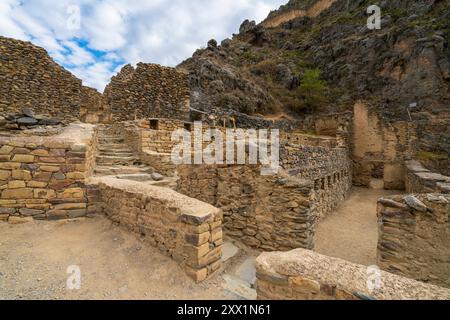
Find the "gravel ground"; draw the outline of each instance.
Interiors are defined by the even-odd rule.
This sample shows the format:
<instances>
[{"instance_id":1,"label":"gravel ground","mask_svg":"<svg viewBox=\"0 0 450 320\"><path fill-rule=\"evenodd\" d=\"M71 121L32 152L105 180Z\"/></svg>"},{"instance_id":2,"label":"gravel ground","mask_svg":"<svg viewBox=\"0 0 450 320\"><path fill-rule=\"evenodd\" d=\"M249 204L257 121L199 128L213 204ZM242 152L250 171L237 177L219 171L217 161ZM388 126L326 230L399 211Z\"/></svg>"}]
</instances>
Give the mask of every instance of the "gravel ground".
<instances>
[{"instance_id":1,"label":"gravel ground","mask_svg":"<svg viewBox=\"0 0 450 320\"><path fill-rule=\"evenodd\" d=\"M0 223L0 299L126 299L215 299L219 300L240 298L224 289L226 283L221 273L202 283L197 284L191 280L173 260L163 255L159 251L128 232L112 225L107 219L99 218L67 222L38 222L21 225L10 225L6 223ZM68 290L66 285L68 277L67 268L73 265L79 266L81 273L81 290ZM228 263L225 272L233 272L248 256L242 253L232 262Z\"/></svg>"},{"instance_id":2,"label":"gravel ground","mask_svg":"<svg viewBox=\"0 0 450 320\"><path fill-rule=\"evenodd\" d=\"M399 191L389 191L377 189L354 188L350 196L338 209L335 213L320 222L316 230L315 243L315 251L322 254L346 260L352 262L368 266L376 264L376 260L378 237L377 200L383 196L399 194Z\"/></svg>"}]
</instances>

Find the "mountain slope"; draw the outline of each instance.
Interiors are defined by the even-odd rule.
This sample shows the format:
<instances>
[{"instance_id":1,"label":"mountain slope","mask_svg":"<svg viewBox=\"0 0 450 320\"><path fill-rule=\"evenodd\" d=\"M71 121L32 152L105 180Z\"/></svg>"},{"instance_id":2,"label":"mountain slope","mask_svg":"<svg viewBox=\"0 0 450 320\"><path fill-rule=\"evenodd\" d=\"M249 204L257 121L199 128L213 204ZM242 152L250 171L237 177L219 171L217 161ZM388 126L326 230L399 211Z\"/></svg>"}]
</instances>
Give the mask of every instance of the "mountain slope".
<instances>
[{"instance_id":1,"label":"mountain slope","mask_svg":"<svg viewBox=\"0 0 450 320\"><path fill-rule=\"evenodd\" d=\"M368 16L365 11L372 3L368 1L356 1L340 0L330 1L292 0L273 13L262 24L246 21L241 25L240 32L231 39L226 39L218 46L214 39L210 41L207 48L198 50L192 57L177 67L190 73L192 97L191 107L216 114L224 115L240 112L252 115L274 115L301 118L308 114L336 112L350 110L357 99L367 100L387 120L405 120L409 118L407 107L412 104L417 107L411 110L413 119L426 119L436 117L448 117L449 106L450 58L449 50L450 34L450 6L448 1L418 1L402 0L382 2L382 30L368 30L366 23ZM300 90L305 74L316 68L320 69L321 79L327 83L320 88L320 97L313 106L307 102L307 97Z\"/></svg>"}]
</instances>

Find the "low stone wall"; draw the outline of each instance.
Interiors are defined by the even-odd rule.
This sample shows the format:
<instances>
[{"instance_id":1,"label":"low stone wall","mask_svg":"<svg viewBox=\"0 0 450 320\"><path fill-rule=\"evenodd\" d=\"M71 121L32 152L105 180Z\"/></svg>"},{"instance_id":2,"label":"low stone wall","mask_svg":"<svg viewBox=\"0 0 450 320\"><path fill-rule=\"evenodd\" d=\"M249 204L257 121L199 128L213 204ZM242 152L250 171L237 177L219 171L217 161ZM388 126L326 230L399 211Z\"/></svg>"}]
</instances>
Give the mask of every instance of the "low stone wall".
<instances>
[{"instance_id":1,"label":"low stone wall","mask_svg":"<svg viewBox=\"0 0 450 320\"><path fill-rule=\"evenodd\" d=\"M325 218L329 214L338 207L341 202L345 200L352 186L352 164L349 155L348 150L344 148L328 148L306 145L287 144L282 146L281 151L282 166L288 171L290 175L313 182L314 186L311 193L311 203L316 215L321 219Z\"/></svg>"},{"instance_id":2,"label":"low stone wall","mask_svg":"<svg viewBox=\"0 0 450 320\"><path fill-rule=\"evenodd\" d=\"M427 284L379 270L380 282L374 281L374 273L365 266L354 264L340 259L324 256L311 251L298 249L290 252L282 252L264 253L258 257L256 262L257 278L257 292L259 300L357 300L366 299L389 300L450 300L450 290L445 288ZM371 291L368 284L374 284Z\"/></svg>"},{"instance_id":3,"label":"low stone wall","mask_svg":"<svg viewBox=\"0 0 450 320\"><path fill-rule=\"evenodd\" d=\"M408 161L406 167L407 167L406 182L406 191L409 193L435 193L433 192L442 193L440 192L450 194L450 177L445 176L437 173L434 173L425 168L420 162L416 161Z\"/></svg>"},{"instance_id":4,"label":"low stone wall","mask_svg":"<svg viewBox=\"0 0 450 320\"><path fill-rule=\"evenodd\" d=\"M0 220L16 220L22 218L47 219L52 220L81 217L87 214L87 202L85 180L92 172L94 167L97 144L96 132L92 125L71 125L60 134L55 136L34 136L0 137Z\"/></svg>"},{"instance_id":5,"label":"low stone wall","mask_svg":"<svg viewBox=\"0 0 450 320\"><path fill-rule=\"evenodd\" d=\"M268 251L302 248L312 249L316 223L335 209L347 196L352 184L351 165L347 150L338 148L330 149L319 147L292 145L282 146L280 155L282 167L277 175L265 176L261 175L261 167L256 165L185 165L177 166L178 182L177 190L186 195L202 200L222 209L224 213L224 226L228 235L236 238L252 247Z\"/></svg>"},{"instance_id":6,"label":"low stone wall","mask_svg":"<svg viewBox=\"0 0 450 320\"><path fill-rule=\"evenodd\" d=\"M203 281L221 267L222 244L222 211L210 205L195 199L189 198L170 189L152 186L137 182L117 179L111 177L93 178L89 184L89 195L90 205L94 205L99 210L105 214L113 221L142 236L156 247L179 263L190 277L197 281Z\"/></svg>"},{"instance_id":7,"label":"low stone wall","mask_svg":"<svg viewBox=\"0 0 450 320\"><path fill-rule=\"evenodd\" d=\"M214 166L192 165L184 165L177 168L179 178L177 190L184 194L200 199L221 208L224 213L224 226L228 235L238 239L247 245L256 248L269 251L278 250L289 250L293 248L312 248L317 217L312 209L310 198L313 187L312 182L289 176L281 171L279 175L267 176L262 176L260 166L230 165Z\"/></svg>"},{"instance_id":8,"label":"low stone wall","mask_svg":"<svg viewBox=\"0 0 450 320\"><path fill-rule=\"evenodd\" d=\"M380 199L378 203L379 231L378 260L379 266L383 269L393 273L442 286L450 287L450 195L434 194L424 194L416 196L396 196L388 198Z\"/></svg>"}]
</instances>

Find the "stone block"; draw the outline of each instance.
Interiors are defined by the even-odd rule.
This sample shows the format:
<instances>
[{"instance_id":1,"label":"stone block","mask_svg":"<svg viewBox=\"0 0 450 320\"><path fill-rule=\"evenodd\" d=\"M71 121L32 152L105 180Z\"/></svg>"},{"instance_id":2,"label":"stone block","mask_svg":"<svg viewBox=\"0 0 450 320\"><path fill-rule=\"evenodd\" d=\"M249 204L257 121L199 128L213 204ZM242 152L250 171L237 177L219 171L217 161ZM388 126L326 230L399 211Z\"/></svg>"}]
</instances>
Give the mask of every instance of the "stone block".
<instances>
[{"instance_id":1,"label":"stone block","mask_svg":"<svg viewBox=\"0 0 450 320\"><path fill-rule=\"evenodd\" d=\"M27 183L27 187L34 188L45 188L49 185L48 184L47 182L33 181L28 181Z\"/></svg>"},{"instance_id":2,"label":"stone block","mask_svg":"<svg viewBox=\"0 0 450 320\"><path fill-rule=\"evenodd\" d=\"M33 216L42 214L45 212L42 210L31 209L25 208L21 208L23 209L19 209L19 213L24 216Z\"/></svg>"},{"instance_id":3,"label":"stone block","mask_svg":"<svg viewBox=\"0 0 450 320\"><path fill-rule=\"evenodd\" d=\"M40 162L45 163L53 163L58 164L65 163L66 161L66 159L62 157L40 157L39 160Z\"/></svg>"},{"instance_id":4,"label":"stone block","mask_svg":"<svg viewBox=\"0 0 450 320\"><path fill-rule=\"evenodd\" d=\"M0 170L15 170L20 169L21 165L21 163L15 162L0 162Z\"/></svg>"},{"instance_id":5,"label":"stone block","mask_svg":"<svg viewBox=\"0 0 450 320\"><path fill-rule=\"evenodd\" d=\"M31 172L26 170L13 170L12 173L12 179L17 180L19 180L28 181L32 179Z\"/></svg>"},{"instance_id":6,"label":"stone block","mask_svg":"<svg viewBox=\"0 0 450 320\"><path fill-rule=\"evenodd\" d=\"M18 189L8 189L3 191L1 197L3 199L29 199L33 198L33 189L29 188L20 188Z\"/></svg>"},{"instance_id":7,"label":"stone block","mask_svg":"<svg viewBox=\"0 0 450 320\"><path fill-rule=\"evenodd\" d=\"M56 193L54 190L50 189L34 189L34 198L39 199L47 199L56 198Z\"/></svg>"},{"instance_id":8,"label":"stone block","mask_svg":"<svg viewBox=\"0 0 450 320\"><path fill-rule=\"evenodd\" d=\"M41 167L40 165L40 170L46 172L52 172L52 173L60 171L60 166L50 166L42 165Z\"/></svg>"},{"instance_id":9,"label":"stone block","mask_svg":"<svg viewBox=\"0 0 450 320\"><path fill-rule=\"evenodd\" d=\"M20 180L16 180L14 181L10 181L8 184L8 188L10 189L14 189L25 188L26 186L25 182Z\"/></svg>"},{"instance_id":10,"label":"stone block","mask_svg":"<svg viewBox=\"0 0 450 320\"><path fill-rule=\"evenodd\" d=\"M67 211L63 210L51 210L47 212L48 218L48 220L52 221L57 220L67 219L68 215Z\"/></svg>"},{"instance_id":11,"label":"stone block","mask_svg":"<svg viewBox=\"0 0 450 320\"><path fill-rule=\"evenodd\" d=\"M0 214L7 215L11 215L15 213L16 211L16 209L14 208L4 208L0 207Z\"/></svg>"},{"instance_id":12,"label":"stone block","mask_svg":"<svg viewBox=\"0 0 450 320\"><path fill-rule=\"evenodd\" d=\"M211 233L211 237L209 241L211 242L215 242L222 239L223 237L223 233L222 228L216 228L218 229L214 229Z\"/></svg>"},{"instance_id":13,"label":"stone block","mask_svg":"<svg viewBox=\"0 0 450 320\"><path fill-rule=\"evenodd\" d=\"M6 145L2 145L4 146L0 147L0 155L7 155L11 153L14 149L14 147Z\"/></svg>"},{"instance_id":14,"label":"stone block","mask_svg":"<svg viewBox=\"0 0 450 320\"><path fill-rule=\"evenodd\" d=\"M195 246L199 246L204 244L209 241L211 235L210 232L203 232L205 233L197 234L186 234L185 237L186 242Z\"/></svg>"},{"instance_id":15,"label":"stone block","mask_svg":"<svg viewBox=\"0 0 450 320\"><path fill-rule=\"evenodd\" d=\"M79 209L75 210L67 210L67 211L69 218L73 219L82 217L86 216L87 212L87 210L85 209Z\"/></svg>"},{"instance_id":16,"label":"stone block","mask_svg":"<svg viewBox=\"0 0 450 320\"><path fill-rule=\"evenodd\" d=\"M31 217L24 217L10 216L8 220L8 223L15 225L20 224L30 223L34 222L34 219Z\"/></svg>"},{"instance_id":17,"label":"stone block","mask_svg":"<svg viewBox=\"0 0 450 320\"><path fill-rule=\"evenodd\" d=\"M289 285L292 286L294 291L304 293L309 293L316 294L320 293L320 283L316 281L308 279L301 277L292 277L290 278L289 279Z\"/></svg>"},{"instance_id":18,"label":"stone block","mask_svg":"<svg viewBox=\"0 0 450 320\"><path fill-rule=\"evenodd\" d=\"M54 209L57 210L67 210L82 209L86 209L87 205L86 203L62 203L64 204L59 204L54 206Z\"/></svg>"},{"instance_id":19,"label":"stone block","mask_svg":"<svg viewBox=\"0 0 450 320\"><path fill-rule=\"evenodd\" d=\"M184 269L185 269L186 274L194 280L194 281L199 282L206 280L208 276L208 268L198 269L191 268L186 266Z\"/></svg>"},{"instance_id":20,"label":"stone block","mask_svg":"<svg viewBox=\"0 0 450 320\"><path fill-rule=\"evenodd\" d=\"M34 150L30 153L33 155L38 156L48 156L49 154L49 152L45 149L36 149L38 150Z\"/></svg>"},{"instance_id":21,"label":"stone block","mask_svg":"<svg viewBox=\"0 0 450 320\"><path fill-rule=\"evenodd\" d=\"M17 154L13 156L12 162L29 163L33 163L35 158L33 155L32 155Z\"/></svg>"},{"instance_id":22,"label":"stone block","mask_svg":"<svg viewBox=\"0 0 450 320\"><path fill-rule=\"evenodd\" d=\"M11 175L11 171L5 170L0 170L0 181L4 181L9 179Z\"/></svg>"},{"instance_id":23,"label":"stone block","mask_svg":"<svg viewBox=\"0 0 450 320\"><path fill-rule=\"evenodd\" d=\"M78 180L82 180L85 179L85 173L83 172L68 172L70 173L66 173L68 174L66 175L68 179Z\"/></svg>"},{"instance_id":24,"label":"stone block","mask_svg":"<svg viewBox=\"0 0 450 320\"><path fill-rule=\"evenodd\" d=\"M36 172L35 174L34 172L33 180L34 180L42 182L49 182L51 178L52 174L51 172Z\"/></svg>"}]
</instances>

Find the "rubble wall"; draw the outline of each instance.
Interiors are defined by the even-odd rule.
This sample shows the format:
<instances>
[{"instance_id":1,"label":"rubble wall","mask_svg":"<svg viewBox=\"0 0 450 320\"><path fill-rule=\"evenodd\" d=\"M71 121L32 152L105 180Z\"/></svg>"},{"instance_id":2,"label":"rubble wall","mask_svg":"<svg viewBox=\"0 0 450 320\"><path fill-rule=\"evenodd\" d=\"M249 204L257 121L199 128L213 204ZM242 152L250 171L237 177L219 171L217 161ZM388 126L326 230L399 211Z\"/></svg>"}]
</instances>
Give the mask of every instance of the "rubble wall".
<instances>
[{"instance_id":1,"label":"rubble wall","mask_svg":"<svg viewBox=\"0 0 450 320\"><path fill-rule=\"evenodd\" d=\"M118 75L112 78L110 83L106 88L104 94L105 98L105 102L112 114L113 121L121 121L151 118L165 118L185 120L189 120L189 109L190 93L187 75L172 68L160 66L161 65L139 63L135 69L130 65L125 66Z\"/></svg>"},{"instance_id":2,"label":"rubble wall","mask_svg":"<svg viewBox=\"0 0 450 320\"><path fill-rule=\"evenodd\" d=\"M382 269L399 275L450 288L450 231L449 227L450 217L450 196L439 194L422 194L415 196L397 196L381 199L378 203L379 231L378 258L378 264Z\"/></svg>"}]
</instances>

